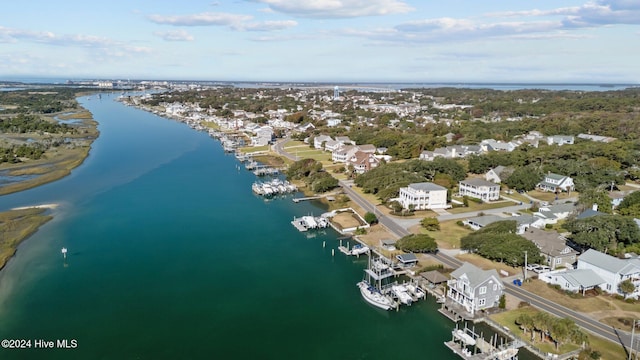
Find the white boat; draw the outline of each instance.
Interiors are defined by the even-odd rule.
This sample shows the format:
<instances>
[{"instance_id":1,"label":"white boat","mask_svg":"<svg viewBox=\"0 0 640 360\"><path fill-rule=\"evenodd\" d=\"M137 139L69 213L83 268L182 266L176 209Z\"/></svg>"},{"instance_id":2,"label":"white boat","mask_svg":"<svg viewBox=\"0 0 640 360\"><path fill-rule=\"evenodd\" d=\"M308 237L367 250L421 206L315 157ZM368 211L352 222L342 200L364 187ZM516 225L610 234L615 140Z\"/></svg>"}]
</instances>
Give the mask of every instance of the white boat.
<instances>
[{"instance_id":1,"label":"white boat","mask_svg":"<svg viewBox=\"0 0 640 360\"><path fill-rule=\"evenodd\" d=\"M408 293L406 288L402 285L396 285L392 286L392 291L401 303L405 304L410 306L412 303L412 299L410 295Z\"/></svg>"},{"instance_id":2,"label":"white boat","mask_svg":"<svg viewBox=\"0 0 640 360\"><path fill-rule=\"evenodd\" d=\"M393 302L391 299L384 295L377 289L364 280L357 283L357 287L358 286L364 299L371 304L377 307L385 310L389 310L393 308Z\"/></svg>"},{"instance_id":3,"label":"white boat","mask_svg":"<svg viewBox=\"0 0 640 360\"><path fill-rule=\"evenodd\" d=\"M423 298L426 296L426 292L418 286L414 284L410 283L405 285L409 293L419 299Z\"/></svg>"},{"instance_id":4,"label":"white boat","mask_svg":"<svg viewBox=\"0 0 640 360\"><path fill-rule=\"evenodd\" d=\"M470 335L465 332L464 330L458 329L453 331L453 333L454 337L458 339L464 343L466 345L472 346L476 344L476 340Z\"/></svg>"},{"instance_id":5,"label":"white boat","mask_svg":"<svg viewBox=\"0 0 640 360\"><path fill-rule=\"evenodd\" d=\"M354 245L350 252L350 255L354 255L355 256L368 253L369 252L369 248L368 247L361 244L357 244L355 245Z\"/></svg>"}]
</instances>

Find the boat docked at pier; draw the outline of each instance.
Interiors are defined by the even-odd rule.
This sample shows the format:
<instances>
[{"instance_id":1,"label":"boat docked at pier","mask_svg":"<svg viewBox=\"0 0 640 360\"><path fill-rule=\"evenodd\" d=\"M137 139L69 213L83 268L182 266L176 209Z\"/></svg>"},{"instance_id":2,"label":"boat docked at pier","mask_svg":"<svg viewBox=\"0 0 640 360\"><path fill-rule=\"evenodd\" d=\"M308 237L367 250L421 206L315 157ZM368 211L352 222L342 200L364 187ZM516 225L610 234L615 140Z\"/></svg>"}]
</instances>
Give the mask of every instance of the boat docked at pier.
<instances>
[{"instance_id":1,"label":"boat docked at pier","mask_svg":"<svg viewBox=\"0 0 640 360\"><path fill-rule=\"evenodd\" d=\"M389 310L395 308L396 304L392 299L385 295L381 293L379 289L372 285L368 281L363 280L357 283L357 284L363 297L368 303L384 310Z\"/></svg>"},{"instance_id":2,"label":"boat docked at pier","mask_svg":"<svg viewBox=\"0 0 640 360\"><path fill-rule=\"evenodd\" d=\"M316 217L308 215L309 216L305 216L298 218L294 218L291 223L300 231L303 232L307 231L311 229L321 229L329 227L329 222L327 218L320 216L321 217Z\"/></svg>"},{"instance_id":3,"label":"boat docked at pier","mask_svg":"<svg viewBox=\"0 0 640 360\"><path fill-rule=\"evenodd\" d=\"M410 306L412 304L413 300L406 287L402 285L394 285L390 288L392 292L402 304Z\"/></svg>"},{"instance_id":4,"label":"boat docked at pier","mask_svg":"<svg viewBox=\"0 0 640 360\"><path fill-rule=\"evenodd\" d=\"M261 182L254 182L252 185L252 191L258 195L269 197L296 192L297 191L297 187L285 180L277 179L277 178L269 181Z\"/></svg>"}]
</instances>

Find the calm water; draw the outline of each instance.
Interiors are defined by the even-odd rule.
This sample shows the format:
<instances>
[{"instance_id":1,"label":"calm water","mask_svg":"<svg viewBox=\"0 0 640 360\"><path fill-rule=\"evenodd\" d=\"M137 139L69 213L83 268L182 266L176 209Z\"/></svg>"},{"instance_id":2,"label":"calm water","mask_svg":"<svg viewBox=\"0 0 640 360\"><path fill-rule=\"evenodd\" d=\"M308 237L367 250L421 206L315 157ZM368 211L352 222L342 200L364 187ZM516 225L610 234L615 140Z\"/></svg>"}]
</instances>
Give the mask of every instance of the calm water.
<instances>
[{"instance_id":1,"label":"calm water","mask_svg":"<svg viewBox=\"0 0 640 360\"><path fill-rule=\"evenodd\" d=\"M453 324L436 312L433 300L396 312L379 311L363 301L355 285L361 278L366 259L355 260L330 252L338 245L337 234L330 230L310 238L296 231L288 222L294 217L323 211L309 202L296 204L289 199L266 201L251 194L252 173L236 170L236 159L224 154L218 142L181 124L115 103L112 95L99 100L79 99L100 123L101 134L85 163L65 179L22 193L0 197L0 210L30 204L59 203L54 219L19 247L18 254L0 274L0 339L77 339L77 349L37 350L0 350L1 359L202 359L221 358L244 359L378 359L426 357L432 359L457 359L442 343L449 339ZM68 247L68 258L64 260L59 249Z\"/></svg>"}]
</instances>

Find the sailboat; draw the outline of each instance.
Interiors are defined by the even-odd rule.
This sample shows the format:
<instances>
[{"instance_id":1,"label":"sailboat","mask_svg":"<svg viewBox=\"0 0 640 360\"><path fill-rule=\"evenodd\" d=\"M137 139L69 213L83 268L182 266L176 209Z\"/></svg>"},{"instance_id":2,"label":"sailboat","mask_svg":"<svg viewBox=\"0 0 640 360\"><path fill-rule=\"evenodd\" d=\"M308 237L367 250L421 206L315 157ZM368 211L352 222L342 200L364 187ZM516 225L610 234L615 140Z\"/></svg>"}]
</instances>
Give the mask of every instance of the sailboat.
<instances>
[{"instance_id":1,"label":"sailboat","mask_svg":"<svg viewBox=\"0 0 640 360\"><path fill-rule=\"evenodd\" d=\"M369 256L369 265L365 272L367 274L367 278L357 283L358 286L363 297L368 303L384 310L389 310L396 307L395 301L381 292L381 285L382 279L392 276L390 269L379 266L372 266L371 256ZM372 280L376 280L377 286L372 284Z\"/></svg>"}]
</instances>

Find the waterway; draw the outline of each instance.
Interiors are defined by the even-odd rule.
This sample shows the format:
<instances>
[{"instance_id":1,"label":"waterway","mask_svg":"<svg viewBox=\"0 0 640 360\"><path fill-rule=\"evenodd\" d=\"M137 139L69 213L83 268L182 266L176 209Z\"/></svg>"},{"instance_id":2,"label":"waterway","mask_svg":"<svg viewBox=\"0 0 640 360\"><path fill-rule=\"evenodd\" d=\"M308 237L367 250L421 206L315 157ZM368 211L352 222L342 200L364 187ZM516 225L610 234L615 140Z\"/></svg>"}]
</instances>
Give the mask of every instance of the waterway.
<instances>
[{"instance_id":1,"label":"waterway","mask_svg":"<svg viewBox=\"0 0 640 360\"><path fill-rule=\"evenodd\" d=\"M266 201L252 194L250 185L256 178L251 172L236 169L237 159L224 153L218 142L181 124L117 103L114 95L103 95L102 100L79 98L80 103L93 113L101 132L85 162L66 178L34 189L0 197L0 210L27 205L58 203L54 218L19 247L18 253L0 273L0 339L31 339L31 349L0 349L1 359L201 359L222 358L245 359L373 359L404 358L457 359L442 343L449 340L453 324L437 312L437 304L431 300L386 313L363 302L355 283L361 279L366 258L354 259L330 251L338 246L338 234L329 229L311 238L296 231L290 223L292 217L323 212L313 202L293 203L289 198ZM72 349L34 349L37 340L55 341L67 339ZM60 252L63 247L69 249L65 260Z\"/></svg>"}]
</instances>

